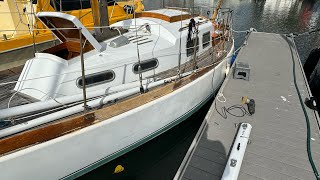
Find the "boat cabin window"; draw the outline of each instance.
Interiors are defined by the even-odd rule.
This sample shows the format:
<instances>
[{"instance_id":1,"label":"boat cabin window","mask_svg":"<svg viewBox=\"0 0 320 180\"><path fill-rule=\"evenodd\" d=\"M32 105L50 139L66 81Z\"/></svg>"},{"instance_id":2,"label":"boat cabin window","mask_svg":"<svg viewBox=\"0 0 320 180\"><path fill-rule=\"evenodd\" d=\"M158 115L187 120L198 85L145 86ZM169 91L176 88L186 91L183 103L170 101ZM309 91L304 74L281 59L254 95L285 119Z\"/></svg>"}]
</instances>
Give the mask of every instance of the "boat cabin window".
<instances>
[{"instance_id":1,"label":"boat cabin window","mask_svg":"<svg viewBox=\"0 0 320 180\"><path fill-rule=\"evenodd\" d=\"M211 35L210 37L210 31L205 33L204 32L202 41L203 45L203 49L210 45L210 39Z\"/></svg>"},{"instance_id":2,"label":"boat cabin window","mask_svg":"<svg viewBox=\"0 0 320 180\"><path fill-rule=\"evenodd\" d=\"M110 82L114 80L115 79L115 75L114 71L110 70L105 71L92 74L86 75L85 78L86 87L89 87L101 84ZM80 88L84 87L83 86L82 76L77 79L77 86Z\"/></svg>"},{"instance_id":3,"label":"boat cabin window","mask_svg":"<svg viewBox=\"0 0 320 180\"><path fill-rule=\"evenodd\" d=\"M198 36L196 40L196 38L191 39L193 40L187 41L187 48L186 46L187 50L187 57L188 57L194 54L194 51L195 41L197 41L196 46L196 52L200 51L199 50L199 39Z\"/></svg>"},{"instance_id":4,"label":"boat cabin window","mask_svg":"<svg viewBox=\"0 0 320 180\"><path fill-rule=\"evenodd\" d=\"M133 72L136 74L144 72L157 68L159 63L158 60L159 59L154 58L147 60L143 61L140 63L141 69L139 72L139 63L135 63L133 66Z\"/></svg>"}]
</instances>

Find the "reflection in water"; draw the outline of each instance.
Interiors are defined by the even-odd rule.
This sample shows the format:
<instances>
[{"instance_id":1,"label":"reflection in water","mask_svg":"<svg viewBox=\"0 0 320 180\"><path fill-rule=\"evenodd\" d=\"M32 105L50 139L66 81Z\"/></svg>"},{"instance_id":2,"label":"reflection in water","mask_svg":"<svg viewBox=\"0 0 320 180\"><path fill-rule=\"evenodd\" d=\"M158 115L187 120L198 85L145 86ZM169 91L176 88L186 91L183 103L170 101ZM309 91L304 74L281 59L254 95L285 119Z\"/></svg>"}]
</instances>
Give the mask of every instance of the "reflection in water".
<instances>
[{"instance_id":1,"label":"reflection in water","mask_svg":"<svg viewBox=\"0 0 320 180\"><path fill-rule=\"evenodd\" d=\"M229 7L234 10L234 29L239 30L247 30L252 27L258 30L258 31L274 33L300 33L316 29L320 27L320 1L316 0L224 0L222 7ZM296 42L299 54L300 54L302 62L306 59L310 51L315 48L320 46L320 37L318 33L308 36L296 38ZM191 0L164 0L164 5L167 6L185 7L200 6L205 6L210 7L216 4L217 0L211 1L213 0L195 0L195 3ZM157 9L162 7L162 0L146 0L144 1L146 9ZM236 47L239 47L243 41L244 36L239 34L235 34Z\"/></svg>"},{"instance_id":2,"label":"reflection in water","mask_svg":"<svg viewBox=\"0 0 320 180\"><path fill-rule=\"evenodd\" d=\"M267 0L262 2L264 2L264 7L265 11L263 13L264 16L268 16L270 14L274 15L287 16L289 15L290 8L287 7L292 7L292 5L297 3L299 1L297 0L279 0L275 2L274 0Z\"/></svg>"},{"instance_id":3,"label":"reflection in water","mask_svg":"<svg viewBox=\"0 0 320 180\"><path fill-rule=\"evenodd\" d=\"M239 30L246 30L252 27L256 28L259 31L274 33L300 33L316 29L320 27L320 1L308 0L233 0L229 0L223 2L223 7L229 7L234 9L234 29ZM303 63L310 51L315 48L320 46L320 38L319 33L313 33L315 34L296 38L296 42L299 54ZM235 34L236 46L237 48L243 41L244 35Z\"/></svg>"}]
</instances>

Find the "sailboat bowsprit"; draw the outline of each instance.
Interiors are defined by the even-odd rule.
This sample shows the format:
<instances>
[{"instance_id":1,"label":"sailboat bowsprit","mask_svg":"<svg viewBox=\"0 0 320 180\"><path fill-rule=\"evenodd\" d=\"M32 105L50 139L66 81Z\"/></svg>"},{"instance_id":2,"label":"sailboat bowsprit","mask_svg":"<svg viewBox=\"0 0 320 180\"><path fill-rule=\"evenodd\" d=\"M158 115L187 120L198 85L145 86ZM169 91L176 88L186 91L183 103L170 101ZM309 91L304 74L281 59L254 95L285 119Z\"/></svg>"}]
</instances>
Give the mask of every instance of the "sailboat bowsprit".
<instances>
[{"instance_id":1,"label":"sailboat bowsprit","mask_svg":"<svg viewBox=\"0 0 320 180\"><path fill-rule=\"evenodd\" d=\"M136 14L136 18L121 21L110 26L120 32L114 37L98 42L75 16L56 12L41 12L36 15L56 36L62 43L53 47L37 53L35 57L27 61L14 89L18 96L28 96L38 101L36 102L0 110L0 119L7 119L10 124L0 130L0 159L1 179L46 179L75 178L116 158L158 136L181 122L195 112L213 96L223 81L230 64L234 49L234 45L232 33L231 15L225 12L212 20L199 16L193 17L187 12L175 9L160 9ZM30 162L36 162L31 167ZM86 106L81 103L84 99Z\"/></svg>"}]
</instances>

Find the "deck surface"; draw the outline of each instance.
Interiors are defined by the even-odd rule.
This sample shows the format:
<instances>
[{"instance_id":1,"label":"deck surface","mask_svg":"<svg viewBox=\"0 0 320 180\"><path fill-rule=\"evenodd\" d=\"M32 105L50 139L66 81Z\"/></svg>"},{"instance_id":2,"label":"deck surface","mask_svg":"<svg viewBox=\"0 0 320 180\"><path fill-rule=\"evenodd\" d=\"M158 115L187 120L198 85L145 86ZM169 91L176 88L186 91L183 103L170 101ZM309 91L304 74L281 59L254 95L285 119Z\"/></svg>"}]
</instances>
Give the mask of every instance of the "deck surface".
<instances>
[{"instance_id":1,"label":"deck surface","mask_svg":"<svg viewBox=\"0 0 320 180\"><path fill-rule=\"evenodd\" d=\"M188 180L192 179L201 180L209 180L221 179L231 148L232 144L237 132L236 123L245 122L252 124L252 129L250 137L250 142L247 147L238 180L265 179L275 180L280 179L305 179L307 180L316 179L308 159L306 142L307 140L307 131L306 122L293 81L293 63L289 45L293 45L291 41L287 41L286 37L281 35L264 33L251 33L247 41L247 45L238 53L237 62L247 62L251 67L250 81L246 81L241 79L233 79L232 72L228 75L220 90L226 98L226 102L220 102L216 100L216 105L213 103L197 135L177 173L175 179L179 179ZM241 100L242 96L247 96L254 99L256 104L256 112L253 116L235 117L229 114L226 120L216 112L221 112L222 107L229 107L236 104L241 104ZM318 119L318 114L307 108L307 112L310 119L311 131L311 146L313 159L319 171L320 169L320 143ZM292 47L294 58L298 85L303 99L310 96L295 47ZM237 109L231 112L237 114L241 114Z\"/></svg>"}]
</instances>

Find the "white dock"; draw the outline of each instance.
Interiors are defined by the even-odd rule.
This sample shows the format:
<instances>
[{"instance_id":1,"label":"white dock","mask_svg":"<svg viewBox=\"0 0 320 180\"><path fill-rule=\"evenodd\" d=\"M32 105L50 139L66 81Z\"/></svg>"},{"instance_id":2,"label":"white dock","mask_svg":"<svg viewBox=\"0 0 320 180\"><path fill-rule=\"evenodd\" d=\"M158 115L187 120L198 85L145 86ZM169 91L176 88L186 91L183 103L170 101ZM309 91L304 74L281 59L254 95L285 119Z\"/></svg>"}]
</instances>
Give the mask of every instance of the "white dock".
<instances>
[{"instance_id":1,"label":"white dock","mask_svg":"<svg viewBox=\"0 0 320 180\"><path fill-rule=\"evenodd\" d=\"M221 179L223 173L238 129L237 125L242 122L250 123L252 127L249 143L245 152L238 179L240 180L263 179L277 180L278 179L303 179L310 180L316 178L308 157L307 148L307 125L305 116L294 84L293 67L293 61L295 66L297 84L303 100L311 95L309 88L305 79L302 66L295 46L291 39L283 35L255 32L250 34L247 40L247 45L240 50L236 62L242 62L250 64L250 80L236 79L233 78L233 71L230 72L220 90L224 94L225 100L221 97L213 103L208 113L180 167L176 175L175 179L194 180L209 180ZM316 167L320 171L320 150L319 117L318 113L305 106L310 120L311 140L311 153ZM255 100L256 107L255 112L252 116L236 117L227 113L227 117L225 120L217 111L221 112L222 106L227 108L233 105L240 104L243 95ZM237 115L241 115L241 111L238 108L230 111ZM243 106L247 109L247 105Z\"/></svg>"}]
</instances>

